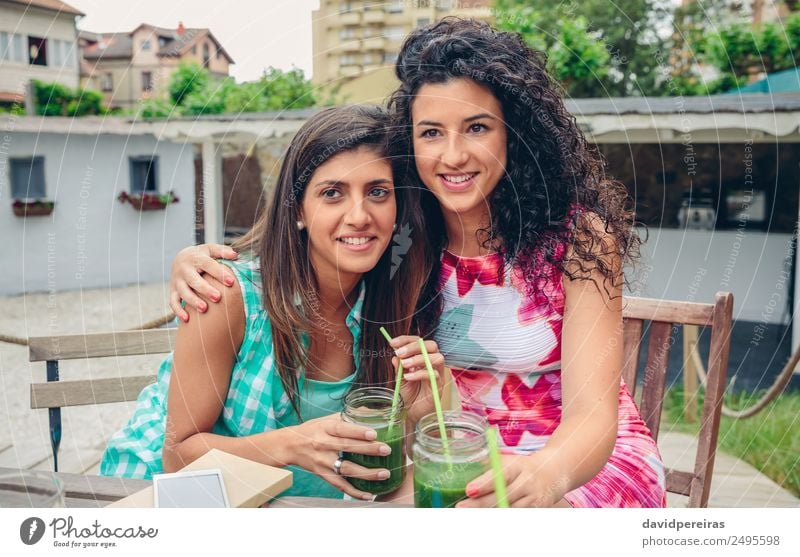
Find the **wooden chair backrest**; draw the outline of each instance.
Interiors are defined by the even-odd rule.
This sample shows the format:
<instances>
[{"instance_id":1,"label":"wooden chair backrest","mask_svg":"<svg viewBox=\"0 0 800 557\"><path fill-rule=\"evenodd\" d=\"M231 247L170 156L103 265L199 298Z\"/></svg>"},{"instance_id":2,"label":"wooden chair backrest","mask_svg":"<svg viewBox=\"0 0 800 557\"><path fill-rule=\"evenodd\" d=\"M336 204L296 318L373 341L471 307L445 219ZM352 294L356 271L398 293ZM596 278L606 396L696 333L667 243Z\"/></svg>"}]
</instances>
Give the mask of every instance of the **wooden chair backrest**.
<instances>
[{"instance_id":1,"label":"wooden chair backrest","mask_svg":"<svg viewBox=\"0 0 800 557\"><path fill-rule=\"evenodd\" d=\"M30 390L31 409L48 408L49 426L54 468L58 472L58 455L62 434L61 408L70 406L122 402L136 400L143 388L156 381L156 374L87 380L59 381L59 362L65 360L168 353L174 348L177 329L156 329L111 333L29 338L29 361L34 362L46 361L47 383L31 383Z\"/></svg>"},{"instance_id":2,"label":"wooden chair backrest","mask_svg":"<svg viewBox=\"0 0 800 557\"><path fill-rule=\"evenodd\" d=\"M667 469L666 474L667 491L689 496L688 507L707 507L710 489L728 364L732 321L733 295L727 292L718 292L715 297L715 304L708 304L641 298L625 298L623 303L624 331L624 362L622 376L632 395L636 394L638 373L643 332L650 330L642 384L640 411L655 440L658 439L670 348L675 342L674 333L679 325L694 325L711 328L710 348L706 386L694 470L690 472Z\"/></svg>"},{"instance_id":3,"label":"wooden chair backrest","mask_svg":"<svg viewBox=\"0 0 800 557\"><path fill-rule=\"evenodd\" d=\"M65 360L167 353L174 348L176 329L157 329L140 331L47 337L33 337L29 339L29 362L47 361L50 369L54 363ZM59 381L56 368L56 378L43 383L31 383L31 408L36 409L130 401L136 399L143 388L157 379L154 374L90 380Z\"/></svg>"}]
</instances>

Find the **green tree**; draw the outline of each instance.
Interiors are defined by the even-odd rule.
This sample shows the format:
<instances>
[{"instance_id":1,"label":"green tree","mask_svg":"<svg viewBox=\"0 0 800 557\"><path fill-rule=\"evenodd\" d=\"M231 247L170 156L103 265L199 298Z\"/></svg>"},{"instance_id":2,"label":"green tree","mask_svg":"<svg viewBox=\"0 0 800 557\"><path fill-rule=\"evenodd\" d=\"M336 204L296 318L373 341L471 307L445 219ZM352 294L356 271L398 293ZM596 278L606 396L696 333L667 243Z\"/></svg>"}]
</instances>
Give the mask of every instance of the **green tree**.
<instances>
[{"instance_id":1,"label":"green tree","mask_svg":"<svg viewBox=\"0 0 800 557\"><path fill-rule=\"evenodd\" d=\"M171 99L175 105L180 105L185 97L193 92L201 90L206 86L210 79L210 75L208 71L198 64L185 62L180 64L175 72L171 75L169 85L169 94Z\"/></svg>"},{"instance_id":2,"label":"green tree","mask_svg":"<svg viewBox=\"0 0 800 557\"><path fill-rule=\"evenodd\" d=\"M177 83L187 83L191 74L189 68L183 71L181 77L175 79L176 90L187 91L181 98L181 102L175 105L181 114L192 115L272 111L310 107L316 104L313 87L300 68L284 71L269 67L260 78L255 81L238 84L231 77L215 79L202 67L193 83L202 83L201 87L192 86L191 91L178 87ZM163 107L151 107L155 109L163 109Z\"/></svg>"},{"instance_id":3,"label":"green tree","mask_svg":"<svg viewBox=\"0 0 800 557\"><path fill-rule=\"evenodd\" d=\"M520 32L532 46L541 45L543 37L547 54L560 60L553 60L553 71L557 75L560 69L577 71L566 90L576 96L620 96L657 94L658 86L658 65L652 51L663 48L663 40L657 31L665 16L659 0L615 0L612 4L606 0L565 0L555 3L535 3L536 8L531 7L529 0L496 0L494 11L496 23L501 29ZM602 61L607 71L593 73L585 71L580 63L563 66L560 61L566 56L554 51L558 46L563 49L572 49L578 59L585 55L584 68L590 68ZM599 48L609 54L605 61L598 57ZM587 48L590 42L597 43L591 48ZM583 33L581 19L586 25Z\"/></svg>"}]
</instances>

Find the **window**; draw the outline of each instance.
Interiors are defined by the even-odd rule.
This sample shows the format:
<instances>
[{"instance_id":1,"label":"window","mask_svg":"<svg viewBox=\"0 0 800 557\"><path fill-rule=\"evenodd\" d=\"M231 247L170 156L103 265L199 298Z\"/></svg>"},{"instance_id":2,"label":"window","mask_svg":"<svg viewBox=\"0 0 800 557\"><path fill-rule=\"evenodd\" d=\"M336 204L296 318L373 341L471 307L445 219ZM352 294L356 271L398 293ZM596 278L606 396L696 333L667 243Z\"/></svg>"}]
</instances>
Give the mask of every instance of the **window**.
<instances>
[{"instance_id":1,"label":"window","mask_svg":"<svg viewBox=\"0 0 800 557\"><path fill-rule=\"evenodd\" d=\"M39 156L24 158L14 158L10 159L12 198L16 199L44 199L46 195L44 167L44 157Z\"/></svg>"},{"instance_id":2,"label":"window","mask_svg":"<svg viewBox=\"0 0 800 557\"><path fill-rule=\"evenodd\" d=\"M109 92L113 91L113 74L109 72L102 75L100 80L101 90L104 92Z\"/></svg>"},{"instance_id":3,"label":"window","mask_svg":"<svg viewBox=\"0 0 800 557\"><path fill-rule=\"evenodd\" d=\"M29 63L32 65L47 66L47 39L30 36L28 37L29 59Z\"/></svg>"},{"instance_id":4,"label":"window","mask_svg":"<svg viewBox=\"0 0 800 557\"><path fill-rule=\"evenodd\" d=\"M51 49L51 60L50 62L51 66L57 67L72 66L71 60L72 62L71 42L55 39L50 41Z\"/></svg>"},{"instance_id":5,"label":"window","mask_svg":"<svg viewBox=\"0 0 800 557\"><path fill-rule=\"evenodd\" d=\"M402 13L403 9L404 1L402 0L392 0L389 4L385 10L389 13Z\"/></svg>"},{"instance_id":6,"label":"window","mask_svg":"<svg viewBox=\"0 0 800 557\"><path fill-rule=\"evenodd\" d=\"M196 45L193 45L191 48L191 53L192 55L196 55L197 53L197 49Z\"/></svg>"},{"instance_id":7,"label":"window","mask_svg":"<svg viewBox=\"0 0 800 557\"><path fill-rule=\"evenodd\" d=\"M398 41L403 39L406 33L404 28L401 26L390 26L386 28L386 38L390 40Z\"/></svg>"},{"instance_id":8,"label":"window","mask_svg":"<svg viewBox=\"0 0 800 557\"><path fill-rule=\"evenodd\" d=\"M356 55L347 54L340 56L339 61L340 66L348 66L357 64Z\"/></svg>"},{"instance_id":9,"label":"window","mask_svg":"<svg viewBox=\"0 0 800 557\"><path fill-rule=\"evenodd\" d=\"M14 34L12 38L12 55L11 60L16 61L14 62L24 63L26 59L24 49L24 40L23 36L18 34Z\"/></svg>"},{"instance_id":10,"label":"window","mask_svg":"<svg viewBox=\"0 0 800 557\"><path fill-rule=\"evenodd\" d=\"M430 19L428 18L418 18L416 23L416 27L419 28L424 27L430 24Z\"/></svg>"},{"instance_id":11,"label":"window","mask_svg":"<svg viewBox=\"0 0 800 557\"><path fill-rule=\"evenodd\" d=\"M203 66L208 66L208 65L210 61L210 49L208 43L204 43L203 46Z\"/></svg>"},{"instance_id":12,"label":"window","mask_svg":"<svg viewBox=\"0 0 800 557\"><path fill-rule=\"evenodd\" d=\"M363 61L365 65L368 65L373 64L378 62L378 57L377 57L371 53L368 53L364 55Z\"/></svg>"},{"instance_id":13,"label":"window","mask_svg":"<svg viewBox=\"0 0 800 557\"><path fill-rule=\"evenodd\" d=\"M151 44L150 40L143 40L141 44L141 50L143 51L147 51L151 50Z\"/></svg>"},{"instance_id":14,"label":"window","mask_svg":"<svg viewBox=\"0 0 800 557\"><path fill-rule=\"evenodd\" d=\"M130 157L130 191L133 194L148 193L154 193L158 191L157 184L157 157Z\"/></svg>"},{"instance_id":15,"label":"window","mask_svg":"<svg viewBox=\"0 0 800 557\"><path fill-rule=\"evenodd\" d=\"M220 60L222 57L222 53L221 49L217 49L216 51L216 55L215 55L217 60Z\"/></svg>"},{"instance_id":16,"label":"window","mask_svg":"<svg viewBox=\"0 0 800 557\"><path fill-rule=\"evenodd\" d=\"M12 48L11 37L12 35L6 32L0 32L0 60L11 60L11 46Z\"/></svg>"},{"instance_id":17,"label":"window","mask_svg":"<svg viewBox=\"0 0 800 557\"><path fill-rule=\"evenodd\" d=\"M152 90L152 72L146 71L141 73L142 81L142 91L148 92Z\"/></svg>"},{"instance_id":18,"label":"window","mask_svg":"<svg viewBox=\"0 0 800 557\"><path fill-rule=\"evenodd\" d=\"M392 64L396 63L398 55L397 53L392 52L388 52L383 54L383 60L385 64Z\"/></svg>"},{"instance_id":19,"label":"window","mask_svg":"<svg viewBox=\"0 0 800 557\"><path fill-rule=\"evenodd\" d=\"M345 40L352 39L356 37L356 28L352 27L346 27L341 29L340 28L339 36L341 40Z\"/></svg>"}]
</instances>

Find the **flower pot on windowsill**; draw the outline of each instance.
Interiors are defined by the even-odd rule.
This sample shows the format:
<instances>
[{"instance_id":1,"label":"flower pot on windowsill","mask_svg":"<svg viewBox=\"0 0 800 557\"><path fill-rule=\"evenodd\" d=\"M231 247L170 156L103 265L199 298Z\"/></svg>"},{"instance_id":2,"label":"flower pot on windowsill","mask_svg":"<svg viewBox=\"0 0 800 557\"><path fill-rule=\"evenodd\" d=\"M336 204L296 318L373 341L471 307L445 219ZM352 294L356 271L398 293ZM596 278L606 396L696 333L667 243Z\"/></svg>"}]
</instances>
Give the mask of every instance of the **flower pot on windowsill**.
<instances>
[{"instance_id":1,"label":"flower pot on windowsill","mask_svg":"<svg viewBox=\"0 0 800 557\"><path fill-rule=\"evenodd\" d=\"M177 203L180 199L171 191L164 194L150 194L146 193L138 194L130 194L123 192L118 196L118 200L123 203L128 203L137 210L141 211L164 210L168 204Z\"/></svg>"},{"instance_id":2,"label":"flower pot on windowsill","mask_svg":"<svg viewBox=\"0 0 800 557\"><path fill-rule=\"evenodd\" d=\"M13 213L18 217L45 216L50 215L54 209L55 202L51 201L37 200L31 201L19 200L15 200L12 205Z\"/></svg>"}]
</instances>

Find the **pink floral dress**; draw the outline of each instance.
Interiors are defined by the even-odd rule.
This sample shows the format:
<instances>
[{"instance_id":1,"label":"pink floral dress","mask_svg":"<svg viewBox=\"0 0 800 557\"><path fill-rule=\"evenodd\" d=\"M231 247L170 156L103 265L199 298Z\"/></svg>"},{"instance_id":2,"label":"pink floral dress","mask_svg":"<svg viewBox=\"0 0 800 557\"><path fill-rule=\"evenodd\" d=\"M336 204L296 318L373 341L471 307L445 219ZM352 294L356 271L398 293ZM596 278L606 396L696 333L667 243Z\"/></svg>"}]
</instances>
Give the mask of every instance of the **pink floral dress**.
<instances>
[{"instance_id":1,"label":"pink floral dress","mask_svg":"<svg viewBox=\"0 0 800 557\"><path fill-rule=\"evenodd\" d=\"M540 285L535 295L530 295L518 269L505 266L501 254L464 258L444 250L439 284L444 304L443 312L435 338L451 370L462 400L462 408L484 416L499 429L503 452L517 454L529 454L542 448L561 422L561 332L564 308L564 295L561 274L554 269ZM574 507L666 507L664 469L658 449L625 384L621 382L619 393L619 424L616 444L610 459L596 476L580 487L566 494L565 499Z\"/></svg>"}]
</instances>

